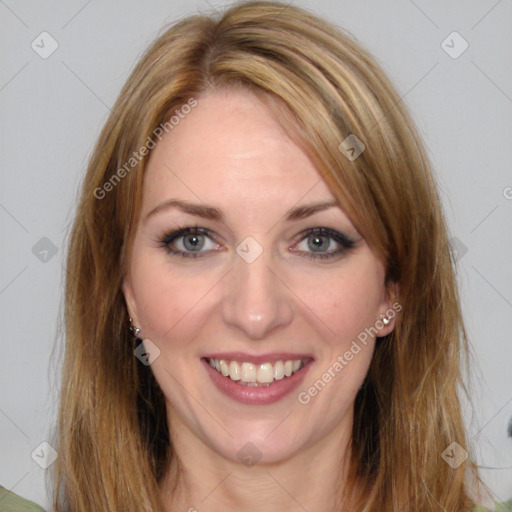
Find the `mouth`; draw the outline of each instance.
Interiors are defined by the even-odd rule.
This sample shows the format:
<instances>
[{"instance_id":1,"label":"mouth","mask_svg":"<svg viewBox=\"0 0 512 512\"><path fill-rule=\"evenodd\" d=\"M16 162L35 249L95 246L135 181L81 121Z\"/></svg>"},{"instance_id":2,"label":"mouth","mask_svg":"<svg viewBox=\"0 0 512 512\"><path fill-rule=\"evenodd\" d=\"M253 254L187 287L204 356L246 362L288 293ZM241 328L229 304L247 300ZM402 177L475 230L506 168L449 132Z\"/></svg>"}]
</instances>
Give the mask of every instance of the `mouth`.
<instances>
[{"instance_id":1,"label":"mouth","mask_svg":"<svg viewBox=\"0 0 512 512\"><path fill-rule=\"evenodd\" d=\"M227 377L237 384L252 387L266 387L270 386L276 382L290 377L298 372L308 363L311 358L288 360L278 360L273 363L269 362L258 364L245 361L240 361L211 358L205 358L212 368L225 377Z\"/></svg>"},{"instance_id":2,"label":"mouth","mask_svg":"<svg viewBox=\"0 0 512 512\"><path fill-rule=\"evenodd\" d=\"M227 354L205 357L201 358L204 366L217 388L226 395L235 400L247 404L271 404L281 399L288 394L300 384L314 361L312 357L287 354L254 357L242 354Z\"/></svg>"}]
</instances>

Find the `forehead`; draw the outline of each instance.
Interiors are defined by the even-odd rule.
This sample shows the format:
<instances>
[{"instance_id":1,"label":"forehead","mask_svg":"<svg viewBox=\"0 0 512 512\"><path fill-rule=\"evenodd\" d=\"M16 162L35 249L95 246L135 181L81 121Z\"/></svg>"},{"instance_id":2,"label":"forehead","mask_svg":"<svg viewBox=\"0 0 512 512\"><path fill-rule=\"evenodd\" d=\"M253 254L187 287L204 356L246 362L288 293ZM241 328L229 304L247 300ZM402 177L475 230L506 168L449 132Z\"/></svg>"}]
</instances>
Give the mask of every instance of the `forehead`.
<instances>
[{"instance_id":1,"label":"forehead","mask_svg":"<svg viewBox=\"0 0 512 512\"><path fill-rule=\"evenodd\" d=\"M304 198L305 202L333 199L333 195L308 157L291 139L269 108L260 98L247 90L214 90L197 98L197 106L190 110L171 131L163 136L152 151L147 167L144 182L143 210L150 209L155 202L165 200L170 196L211 203L230 204L238 208L252 208L252 212L264 211L270 204L281 205L283 210Z\"/></svg>"}]
</instances>

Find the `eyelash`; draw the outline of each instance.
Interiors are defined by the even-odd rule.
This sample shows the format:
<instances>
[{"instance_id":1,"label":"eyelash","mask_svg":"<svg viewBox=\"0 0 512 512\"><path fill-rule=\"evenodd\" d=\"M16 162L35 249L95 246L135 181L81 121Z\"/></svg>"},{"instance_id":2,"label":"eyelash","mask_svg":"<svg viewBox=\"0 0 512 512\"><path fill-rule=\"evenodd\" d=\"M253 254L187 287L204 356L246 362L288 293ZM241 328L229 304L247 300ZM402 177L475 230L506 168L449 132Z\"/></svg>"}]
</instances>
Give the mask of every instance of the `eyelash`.
<instances>
[{"instance_id":1,"label":"eyelash","mask_svg":"<svg viewBox=\"0 0 512 512\"><path fill-rule=\"evenodd\" d=\"M297 244L313 235L320 236L327 236L337 242L341 247L334 251L326 253L297 251L302 253L304 257L312 260L327 259L333 258L341 255L354 247L355 242L345 235L335 230L325 227L318 227L308 229L297 235ZM184 258L198 258L203 257L209 251L184 251L172 249L171 244L180 238L191 235L203 235L213 240L214 238L213 234L209 229L196 226L183 227L169 233L167 233L160 237L158 241L160 246L169 254Z\"/></svg>"}]
</instances>

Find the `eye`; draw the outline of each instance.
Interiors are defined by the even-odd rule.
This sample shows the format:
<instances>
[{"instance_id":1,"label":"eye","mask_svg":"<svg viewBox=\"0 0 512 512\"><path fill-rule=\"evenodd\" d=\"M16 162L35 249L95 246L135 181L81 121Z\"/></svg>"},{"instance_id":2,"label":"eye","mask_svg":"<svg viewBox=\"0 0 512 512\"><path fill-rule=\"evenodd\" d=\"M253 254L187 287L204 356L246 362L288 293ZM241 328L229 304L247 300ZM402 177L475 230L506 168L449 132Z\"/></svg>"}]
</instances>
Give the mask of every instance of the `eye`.
<instances>
[{"instance_id":1,"label":"eye","mask_svg":"<svg viewBox=\"0 0 512 512\"><path fill-rule=\"evenodd\" d=\"M202 257L208 252L215 249L219 245L213 242L213 233L208 229L195 226L189 227L181 228L165 235L159 239L160 244L168 253L182 257L195 258Z\"/></svg>"},{"instance_id":2,"label":"eye","mask_svg":"<svg viewBox=\"0 0 512 512\"><path fill-rule=\"evenodd\" d=\"M332 229L324 227L319 227L306 230L301 234L299 240L301 242L294 247L293 252L302 252L305 257L312 259L324 259L338 257L354 247L355 242L344 234Z\"/></svg>"},{"instance_id":3,"label":"eye","mask_svg":"<svg viewBox=\"0 0 512 512\"><path fill-rule=\"evenodd\" d=\"M355 242L341 232L325 227L315 227L307 230L298 235L299 242L292 250L307 258L314 259L323 259L339 257L354 247ZM219 248L218 244L214 242L214 234L206 228L194 226L180 228L164 235L159 240L159 245L165 249L167 253L185 258L197 258L205 256L210 252Z\"/></svg>"}]
</instances>

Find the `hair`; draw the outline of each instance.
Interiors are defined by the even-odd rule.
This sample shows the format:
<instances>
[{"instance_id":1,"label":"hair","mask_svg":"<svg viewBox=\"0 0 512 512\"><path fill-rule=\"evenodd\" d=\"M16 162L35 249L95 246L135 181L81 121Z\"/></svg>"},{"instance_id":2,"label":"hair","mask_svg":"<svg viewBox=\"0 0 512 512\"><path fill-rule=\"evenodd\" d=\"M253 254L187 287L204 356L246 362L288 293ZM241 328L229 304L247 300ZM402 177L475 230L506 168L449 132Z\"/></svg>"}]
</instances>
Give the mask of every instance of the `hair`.
<instances>
[{"instance_id":1,"label":"hair","mask_svg":"<svg viewBox=\"0 0 512 512\"><path fill-rule=\"evenodd\" d=\"M147 154L128 170L126 164L168 121L170 114L208 91L240 87L255 93L272 108L284 108L289 116L282 121L296 141L311 158L325 182L376 255L385 263L387 286L397 285L401 310L392 333L378 339L369 371L355 401L349 483L362 482L364 487L353 486L353 510L367 512L409 510L466 512L474 505L467 481L468 473L480 483L478 469L471 456L454 469L440 455L453 441L468 449L458 392L466 389L462 369L469 373L467 337L460 308L455 269L439 195L425 149L404 103L375 59L348 33L302 9L273 2L251 2L234 5L217 18L197 14L177 22L156 39L136 65L119 96L93 150L81 190L68 248L64 314L66 342L57 433L59 456L55 464L54 505L56 512L99 510L106 512L162 511L159 488L174 457L168 431L164 397L151 371L134 357L134 339L128 329L129 319L121 287L139 214ZM339 144L353 133L366 147L355 161L344 156Z\"/></svg>"}]
</instances>

